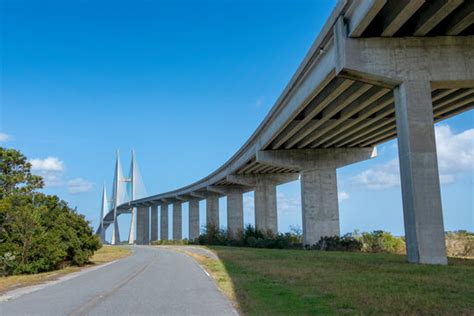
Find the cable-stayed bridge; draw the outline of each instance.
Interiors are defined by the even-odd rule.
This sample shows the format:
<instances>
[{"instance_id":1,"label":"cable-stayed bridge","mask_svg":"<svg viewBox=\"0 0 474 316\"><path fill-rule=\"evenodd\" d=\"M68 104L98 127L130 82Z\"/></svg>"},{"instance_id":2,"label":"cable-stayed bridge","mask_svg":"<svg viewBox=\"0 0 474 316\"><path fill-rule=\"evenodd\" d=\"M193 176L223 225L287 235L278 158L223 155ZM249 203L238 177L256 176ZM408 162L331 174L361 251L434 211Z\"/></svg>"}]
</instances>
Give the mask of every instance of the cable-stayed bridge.
<instances>
[{"instance_id":1,"label":"cable-stayed bridge","mask_svg":"<svg viewBox=\"0 0 474 316\"><path fill-rule=\"evenodd\" d=\"M447 264L439 178L434 129L434 123L472 109L474 104L474 0L340 0L291 80L264 120L245 144L221 167L206 177L185 187L169 192L138 198L132 192L128 202L121 198L121 183L133 183L133 164L131 177L123 180L120 175L120 164L118 159L111 207L104 207L100 234L111 224L114 230L112 244L118 240L117 215L132 212L131 232L136 226L136 243L147 244L158 237L158 208L160 208L160 238L168 239L168 205L173 204L173 239L181 239L181 203L189 203L189 238L196 238L199 233L199 200L206 200L206 223L219 226L219 197L227 196L228 232L231 239L243 226L243 192L255 191L255 222L258 229L276 233L278 220L277 211L276 186L300 178L304 244L314 244L323 236L340 235L336 168L374 157L376 145L398 137L403 204L408 260L414 263Z\"/></svg>"}]
</instances>

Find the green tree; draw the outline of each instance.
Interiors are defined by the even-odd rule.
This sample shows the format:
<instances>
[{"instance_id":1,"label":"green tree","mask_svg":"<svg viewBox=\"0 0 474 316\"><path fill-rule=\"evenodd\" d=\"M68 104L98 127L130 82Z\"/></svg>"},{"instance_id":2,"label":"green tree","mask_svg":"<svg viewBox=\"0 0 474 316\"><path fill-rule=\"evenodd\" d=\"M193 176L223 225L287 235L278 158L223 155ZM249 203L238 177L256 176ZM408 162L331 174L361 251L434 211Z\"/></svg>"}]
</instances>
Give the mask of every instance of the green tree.
<instances>
[{"instance_id":1,"label":"green tree","mask_svg":"<svg viewBox=\"0 0 474 316\"><path fill-rule=\"evenodd\" d=\"M4 274L34 273L53 270L67 264L82 265L86 263L96 250L101 247L99 239L94 233L87 220L70 207L56 196L46 195L35 190L42 187L42 178L31 174L31 166L23 155L15 150L0 148L0 189L2 193L0 197L0 270Z\"/></svg>"},{"instance_id":2,"label":"green tree","mask_svg":"<svg viewBox=\"0 0 474 316\"><path fill-rule=\"evenodd\" d=\"M9 195L16 193L29 193L36 189L39 189L43 187L43 181L40 176L36 176L31 173L31 164L27 161L26 157L17 150L0 147L0 199Z\"/></svg>"}]
</instances>

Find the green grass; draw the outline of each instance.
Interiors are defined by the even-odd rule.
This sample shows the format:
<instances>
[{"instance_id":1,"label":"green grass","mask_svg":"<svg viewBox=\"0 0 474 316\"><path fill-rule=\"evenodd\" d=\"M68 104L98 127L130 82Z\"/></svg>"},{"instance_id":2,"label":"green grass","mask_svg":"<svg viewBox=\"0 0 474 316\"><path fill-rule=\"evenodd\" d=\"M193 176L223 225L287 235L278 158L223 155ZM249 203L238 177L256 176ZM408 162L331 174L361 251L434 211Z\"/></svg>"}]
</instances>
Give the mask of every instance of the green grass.
<instances>
[{"instance_id":1,"label":"green grass","mask_svg":"<svg viewBox=\"0 0 474 316\"><path fill-rule=\"evenodd\" d=\"M261 249L226 247L210 247L218 256L221 262L217 264L213 259L193 256L214 276L225 293L230 296L244 315L271 315L358 314L472 314L474 310L474 260L449 259L450 266L435 266L407 264L404 256L388 254L377 254Z\"/></svg>"}]
</instances>

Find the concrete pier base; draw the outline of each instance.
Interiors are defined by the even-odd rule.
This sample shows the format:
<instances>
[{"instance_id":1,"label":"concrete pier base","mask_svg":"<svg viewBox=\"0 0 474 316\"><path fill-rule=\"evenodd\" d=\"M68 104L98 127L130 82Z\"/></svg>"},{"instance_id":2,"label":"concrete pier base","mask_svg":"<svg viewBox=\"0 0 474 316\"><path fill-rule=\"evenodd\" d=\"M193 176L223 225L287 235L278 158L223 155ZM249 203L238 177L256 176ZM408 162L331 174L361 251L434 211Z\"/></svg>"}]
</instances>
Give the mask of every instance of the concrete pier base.
<instances>
[{"instance_id":1,"label":"concrete pier base","mask_svg":"<svg viewBox=\"0 0 474 316\"><path fill-rule=\"evenodd\" d=\"M227 226L228 238L232 240L237 238L239 233L243 230L244 221L243 216L243 191L238 189L229 190L227 194Z\"/></svg>"},{"instance_id":2,"label":"concrete pier base","mask_svg":"<svg viewBox=\"0 0 474 316\"><path fill-rule=\"evenodd\" d=\"M193 198L189 200L189 240L193 240L199 237L200 230L199 223L199 200L195 198Z\"/></svg>"},{"instance_id":3,"label":"concrete pier base","mask_svg":"<svg viewBox=\"0 0 474 316\"><path fill-rule=\"evenodd\" d=\"M338 201L336 168L320 169L305 170L301 172L301 195L302 211L303 239L304 245L312 245L316 243L324 236L339 236L340 232Z\"/></svg>"},{"instance_id":4,"label":"concrete pier base","mask_svg":"<svg viewBox=\"0 0 474 316\"><path fill-rule=\"evenodd\" d=\"M276 193L276 184L272 181L265 179L265 176L258 176L257 179L256 185L254 193L255 211L255 225L256 229L269 234L277 234L278 232L277 198Z\"/></svg>"},{"instance_id":5,"label":"concrete pier base","mask_svg":"<svg viewBox=\"0 0 474 316\"><path fill-rule=\"evenodd\" d=\"M158 206L156 205L152 205L150 208L150 216L151 220L150 229L150 240L153 241L157 240L158 238Z\"/></svg>"},{"instance_id":6,"label":"concrete pier base","mask_svg":"<svg viewBox=\"0 0 474 316\"><path fill-rule=\"evenodd\" d=\"M219 228L219 197L216 193L216 195L212 194L213 195L209 195L206 199L206 225L210 225L215 226L218 230Z\"/></svg>"},{"instance_id":7,"label":"concrete pier base","mask_svg":"<svg viewBox=\"0 0 474 316\"><path fill-rule=\"evenodd\" d=\"M173 240L181 240L182 238L182 203L180 202L176 202L174 203L173 204Z\"/></svg>"},{"instance_id":8,"label":"concrete pier base","mask_svg":"<svg viewBox=\"0 0 474 316\"><path fill-rule=\"evenodd\" d=\"M137 236L136 243L140 245L145 245L149 244L150 239L149 230L150 218L149 211L149 207L143 206L139 206L137 209Z\"/></svg>"},{"instance_id":9,"label":"concrete pier base","mask_svg":"<svg viewBox=\"0 0 474 316\"><path fill-rule=\"evenodd\" d=\"M169 239L168 226L168 205L167 203L163 203L161 204L160 213L160 239L163 240L167 240Z\"/></svg>"},{"instance_id":10,"label":"concrete pier base","mask_svg":"<svg viewBox=\"0 0 474 316\"><path fill-rule=\"evenodd\" d=\"M431 87L429 81L406 81L394 90L396 110L396 115L401 181L404 215L407 256L409 262L436 264L447 264L440 187L433 120L433 110L431 98Z\"/></svg>"}]
</instances>

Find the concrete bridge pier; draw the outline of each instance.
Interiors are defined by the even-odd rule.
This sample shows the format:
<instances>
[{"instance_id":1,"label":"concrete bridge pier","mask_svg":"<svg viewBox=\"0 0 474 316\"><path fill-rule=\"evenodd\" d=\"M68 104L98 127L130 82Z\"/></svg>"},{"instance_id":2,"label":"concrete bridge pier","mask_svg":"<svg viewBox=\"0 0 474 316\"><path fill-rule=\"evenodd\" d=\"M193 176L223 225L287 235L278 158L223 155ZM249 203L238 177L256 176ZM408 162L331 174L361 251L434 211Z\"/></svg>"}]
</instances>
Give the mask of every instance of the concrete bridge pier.
<instances>
[{"instance_id":1,"label":"concrete bridge pier","mask_svg":"<svg viewBox=\"0 0 474 316\"><path fill-rule=\"evenodd\" d=\"M243 194L245 191L245 187L237 185L219 186L213 185L215 186L208 186L206 190L213 192L226 196L227 204L227 230L228 238L232 240L237 238L239 233L243 230L244 221L243 216Z\"/></svg>"},{"instance_id":2,"label":"concrete bridge pier","mask_svg":"<svg viewBox=\"0 0 474 316\"><path fill-rule=\"evenodd\" d=\"M177 201L173 203L173 240L181 240L182 238L182 203Z\"/></svg>"},{"instance_id":3,"label":"concrete bridge pier","mask_svg":"<svg viewBox=\"0 0 474 316\"><path fill-rule=\"evenodd\" d=\"M431 96L431 87L429 81L406 81L394 89L396 112L400 170L406 239L407 243L407 254L409 262L440 264L447 264L440 186L438 168Z\"/></svg>"},{"instance_id":4,"label":"concrete bridge pier","mask_svg":"<svg viewBox=\"0 0 474 316\"><path fill-rule=\"evenodd\" d=\"M338 201L336 168L371 158L376 154L374 148L352 148L344 149L297 149L281 151L277 150L261 151L257 153L257 162L264 164L280 167L290 167L301 171L301 193L302 207L303 241L305 245L312 245L318 242L321 237L326 236L335 236L340 234L339 214Z\"/></svg>"},{"instance_id":5,"label":"concrete bridge pier","mask_svg":"<svg viewBox=\"0 0 474 316\"><path fill-rule=\"evenodd\" d=\"M219 195L217 194L212 194L212 193L207 195L206 200L206 225L210 225L215 226L218 230L219 228Z\"/></svg>"},{"instance_id":6,"label":"concrete bridge pier","mask_svg":"<svg viewBox=\"0 0 474 316\"><path fill-rule=\"evenodd\" d=\"M189 213L188 211L189 217L189 240L191 240L195 239L199 237L200 230L199 223L199 199L197 198L192 198L190 199L189 200Z\"/></svg>"},{"instance_id":7,"label":"concrete bridge pier","mask_svg":"<svg viewBox=\"0 0 474 316\"><path fill-rule=\"evenodd\" d=\"M160 239L163 240L167 240L169 239L168 228L168 203L166 202L162 202L160 210Z\"/></svg>"},{"instance_id":8,"label":"concrete bridge pier","mask_svg":"<svg viewBox=\"0 0 474 316\"><path fill-rule=\"evenodd\" d=\"M150 239L151 241L155 241L158 240L158 206L159 205L155 204L150 207L151 226Z\"/></svg>"},{"instance_id":9,"label":"concrete bridge pier","mask_svg":"<svg viewBox=\"0 0 474 316\"><path fill-rule=\"evenodd\" d=\"M138 206L137 211L137 234L136 243L140 245L145 245L149 244L150 239L149 230L150 218L149 207L147 206Z\"/></svg>"},{"instance_id":10,"label":"concrete bridge pier","mask_svg":"<svg viewBox=\"0 0 474 316\"><path fill-rule=\"evenodd\" d=\"M276 187L277 184L269 178L264 175L259 175L256 180L256 184L254 193L255 215L255 228L270 235L278 233L278 221Z\"/></svg>"}]
</instances>

